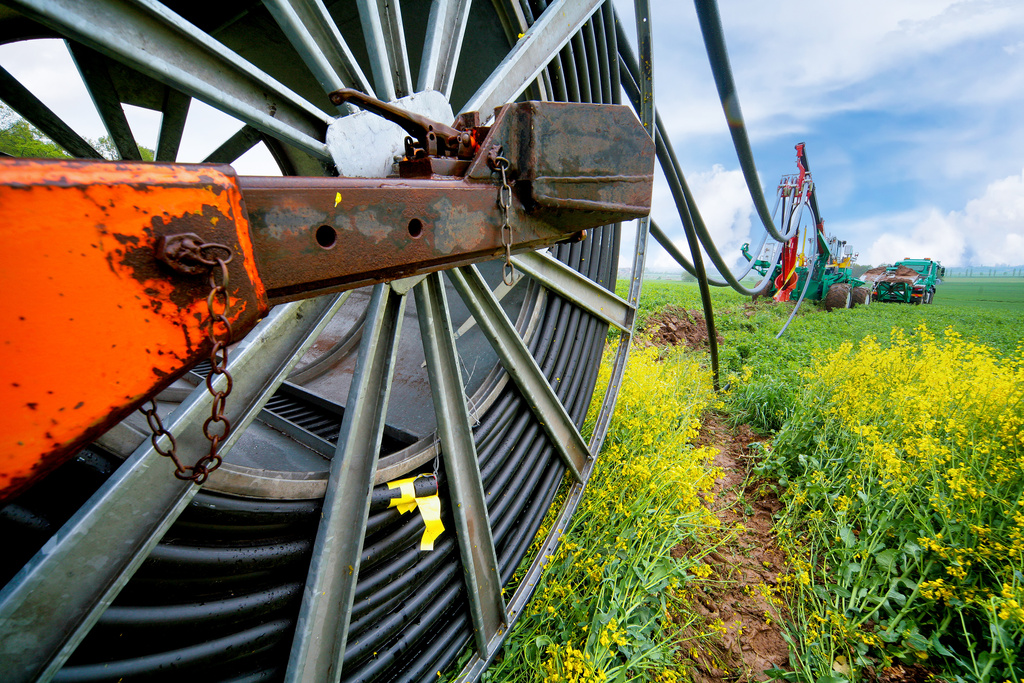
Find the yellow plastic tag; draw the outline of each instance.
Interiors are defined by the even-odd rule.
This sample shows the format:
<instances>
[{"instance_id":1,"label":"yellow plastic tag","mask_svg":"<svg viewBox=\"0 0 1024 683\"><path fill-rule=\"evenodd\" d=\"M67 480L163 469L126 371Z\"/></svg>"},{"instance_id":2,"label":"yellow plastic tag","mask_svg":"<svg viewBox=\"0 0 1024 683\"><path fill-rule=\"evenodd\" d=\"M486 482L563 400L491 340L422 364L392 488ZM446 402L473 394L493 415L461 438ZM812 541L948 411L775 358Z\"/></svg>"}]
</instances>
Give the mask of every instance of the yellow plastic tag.
<instances>
[{"instance_id":1,"label":"yellow plastic tag","mask_svg":"<svg viewBox=\"0 0 1024 683\"><path fill-rule=\"evenodd\" d=\"M412 510L416 507L416 499L414 485L415 477L399 480L388 483L389 489L400 488L400 497L390 500L389 507L397 507L400 513L404 514Z\"/></svg>"},{"instance_id":2,"label":"yellow plastic tag","mask_svg":"<svg viewBox=\"0 0 1024 683\"><path fill-rule=\"evenodd\" d=\"M439 498L436 494L431 496L419 498L417 500L419 510L425 524L425 530L421 539L420 550L425 551L433 550L436 538L443 532L444 528L439 515L441 511Z\"/></svg>"},{"instance_id":3,"label":"yellow plastic tag","mask_svg":"<svg viewBox=\"0 0 1024 683\"><path fill-rule=\"evenodd\" d=\"M420 550L433 550L435 539L443 532L444 528L440 518L441 507L439 498L437 494L417 498L415 494L414 483L418 477L388 482L389 489L399 489L401 495L390 501L389 507L397 507L402 515L417 507L425 524L425 529L421 539Z\"/></svg>"}]
</instances>

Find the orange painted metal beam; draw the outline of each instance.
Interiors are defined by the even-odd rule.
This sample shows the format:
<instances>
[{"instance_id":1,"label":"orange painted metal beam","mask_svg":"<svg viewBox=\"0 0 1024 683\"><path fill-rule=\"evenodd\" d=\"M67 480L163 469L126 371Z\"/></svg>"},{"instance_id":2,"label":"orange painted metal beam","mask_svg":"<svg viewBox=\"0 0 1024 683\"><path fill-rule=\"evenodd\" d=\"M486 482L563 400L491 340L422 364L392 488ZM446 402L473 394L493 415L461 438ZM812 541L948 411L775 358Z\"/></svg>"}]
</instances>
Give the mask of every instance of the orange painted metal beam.
<instances>
[{"instance_id":1,"label":"orange painted metal beam","mask_svg":"<svg viewBox=\"0 0 1024 683\"><path fill-rule=\"evenodd\" d=\"M0 500L17 492L28 481L54 467L210 352L203 324L207 317L208 276L177 273L156 259L154 247L160 235L195 233L207 241L225 244L234 252L229 266L232 304L227 316L238 333L251 328L267 311L266 297L256 273L246 214L231 167L132 163L61 162L5 159L0 164L0 225L5 229L0 269Z\"/></svg>"},{"instance_id":2,"label":"orange painted metal beam","mask_svg":"<svg viewBox=\"0 0 1024 683\"><path fill-rule=\"evenodd\" d=\"M0 159L0 353L0 500L6 499L103 432L208 354L207 321L208 269L177 248L215 242L231 249L228 315L234 339L239 339L268 311L268 305L428 272L555 244L591 228L649 214L653 184L654 144L628 108L608 105L526 102L504 106L491 127L458 132L446 142L459 150L460 158L413 155L400 164L401 178L247 178L240 183L229 166ZM499 181L495 169L499 153L507 163L511 201L507 216L499 209ZM503 243L505 219L513 225L513 244Z\"/></svg>"}]
</instances>

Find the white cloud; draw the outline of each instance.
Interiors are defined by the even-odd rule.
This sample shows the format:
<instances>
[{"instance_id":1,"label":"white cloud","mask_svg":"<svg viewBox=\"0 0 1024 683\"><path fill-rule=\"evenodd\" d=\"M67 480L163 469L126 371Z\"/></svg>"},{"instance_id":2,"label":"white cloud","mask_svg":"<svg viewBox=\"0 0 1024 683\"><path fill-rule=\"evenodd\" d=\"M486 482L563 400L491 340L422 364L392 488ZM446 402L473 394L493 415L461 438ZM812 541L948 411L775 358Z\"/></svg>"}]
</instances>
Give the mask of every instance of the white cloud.
<instances>
[{"instance_id":1,"label":"white cloud","mask_svg":"<svg viewBox=\"0 0 1024 683\"><path fill-rule=\"evenodd\" d=\"M753 205L741 171L737 170L726 170L722 165L715 165L709 170L687 175L687 182L693 194L705 223L719 252L728 264L735 267L741 257L739 249L741 244L749 240L753 214ZM680 250L689 257L689 247L684 234L681 222L667 186L659 175L656 182L652 213L653 218ZM648 263L651 268L677 268L676 262L664 251L655 248L649 256ZM710 269L715 267L705 255L705 265Z\"/></svg>"},{"instance_id":2,"label":"white cloud","mask_svg":"<svg viewBox=\"0 0 1024 683\"><path fill-rule=\"evenodd\" d=\"M924 215L908 221L908 216L896 217L895 223L903 223L905 229L887 233L878 238L860 261L875 264L893 261L908 257L917 258L925 256L939 260L948 266L979 265L1016 265L1024 263L1024 172L990 183L982 196L968 201L962 211L953 211L944 215L934 207Z\"/></svg>"},{"instance_id":3,"label":"white cloud","mask_svg":"<svg viewBox=\"0 0 1024 683\"><path fill-rule=\"evenodd\" d=\"M1011 0L904 0L869 0L857 3L807 3L800 0L786 0L780 3L731 3L722 8L731 50L736 42L742 51L734 65L744 100L747 95L791 98L795 90L819 107L841 106L840 102L827 103L826 94L856 84L870 84L869 90L884 89L890 99L901 97L902 84L891 79L875 82L880 75L916 62L931 63L933 55L997 35L1013 35L1015 27L1024 27L1024 4ZM976 79L978 75L975 65L965 63L962 73ZM788 30L778 17L800 17ZM843 92L843 100L865 96L866 92Z\"/></svg>"},{"instance_id":4,"label":"white cloud","mask_svg":"<svg viewBox=\"0 0 1024 683\"><path fill-rule=\"evenodd\" d=\"M937 210L932 209L908 229L885 233L875 241L865 254L861 254L858 262L876 265L911 258L931 258L939 261L948 266L962 265L962 256L965 246L964 235ZM879 221L885 221L887 217L879 217Z\"/></svg>"},{"instance_id":5,"label":"white cloud","mask_svg":"<svg viewBox=\"0 0 1024 683\"><path fill-rule=\"evenodd\" d=\"M726 171L722 165L716 165L709 171L692 175L687 179L708 230L724 256L739 246L750 232L753 206L742 172L738 170Z\"/></svg>"},{"instance_id":6,"label":"white cloud","mask_svg":"<svg viewBox=\"0 0 1024 683\"><path fill-rule=\"evenodd\" d=\"M804 136L830 116L863 111L887 112L938 111L971 105L1018 102L1024 77L1024 63L1010 58L1024 43L1015 42L1024 27L1024 3L1014 0L867 0L857 3L739 0L721 5L722 20L741 104L752 140ZM708 67L692 4L655 2L655 93L670 133L676 140L710 135L725 139L727 130ZM978 53L992 40L1003 60L987 60L983 69L977 62Z\"/></svg>"}]
</instances>

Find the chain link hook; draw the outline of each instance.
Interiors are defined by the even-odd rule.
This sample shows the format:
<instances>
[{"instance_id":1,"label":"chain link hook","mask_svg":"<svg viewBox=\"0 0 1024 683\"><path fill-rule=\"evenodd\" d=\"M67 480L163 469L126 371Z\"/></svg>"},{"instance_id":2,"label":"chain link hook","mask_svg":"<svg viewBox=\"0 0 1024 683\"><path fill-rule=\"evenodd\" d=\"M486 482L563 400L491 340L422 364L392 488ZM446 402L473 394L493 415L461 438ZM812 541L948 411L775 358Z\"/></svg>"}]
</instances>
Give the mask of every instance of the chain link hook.
<instances>
[{"instance_id":1,"label":"chain link hook","mask_svg":"<svg viewBox=\"0 0 1024 683\"><path fill-rule=\"evenodd\" d=\"M502 210L501 242L504 248L505 259L502 272L503 282L510 287L515 284L515 269L511 259L513 240L512 228L509 217L512 203L512 188L508 180L507 172L510 165L510 161L499 153L494 159L494 165L501 175L501 183L499 190L498 203Z\"/></svg>"}]
</instances>

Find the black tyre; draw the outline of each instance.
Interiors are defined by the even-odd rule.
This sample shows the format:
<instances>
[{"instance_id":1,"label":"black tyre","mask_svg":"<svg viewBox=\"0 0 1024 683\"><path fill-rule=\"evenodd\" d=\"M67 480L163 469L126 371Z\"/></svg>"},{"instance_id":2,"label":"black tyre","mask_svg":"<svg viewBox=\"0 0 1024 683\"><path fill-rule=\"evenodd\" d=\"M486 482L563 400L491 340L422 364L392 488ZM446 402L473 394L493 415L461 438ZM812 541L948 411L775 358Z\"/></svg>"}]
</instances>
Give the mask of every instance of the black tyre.
<instances>
[{"instance_id":1,"label":"black tyre","mask_svg":"<svg viewBox=\"0 0 1024 683\"><path fill-rule=\"evenodd\" d=\"M839 283L831 286L828 291L824 299L824 307L826 311L850 308L851 304L851 288L849 284Z\"/></svg>"},{"instance_id":2,"label":"black tyre","mask_svg":"<svg viewBox=\"0 0 1024 683\"><path fill-rule=\"evenodd\" d=\"M860 306L858 305L868 306L871 302L871 291L866 287L854 287L851 292L851 307Z\"/></svg>"}]
</instances>

